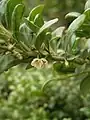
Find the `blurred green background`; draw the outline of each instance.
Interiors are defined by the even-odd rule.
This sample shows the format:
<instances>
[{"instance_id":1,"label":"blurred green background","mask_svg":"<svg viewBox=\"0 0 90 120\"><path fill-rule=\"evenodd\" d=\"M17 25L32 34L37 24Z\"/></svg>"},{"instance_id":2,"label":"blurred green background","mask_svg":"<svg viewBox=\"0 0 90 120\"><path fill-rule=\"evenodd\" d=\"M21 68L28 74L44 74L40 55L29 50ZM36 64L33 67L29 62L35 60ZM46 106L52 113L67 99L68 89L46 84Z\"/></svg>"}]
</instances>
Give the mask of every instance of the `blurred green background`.
<instances>
[{"instance_id":1,"label":"blurred green background","mask_svg":"<svg viewBox=\"0 0 90 120\"><path fill-rule=\"evenodd\" d=\"M29 70L24 70L24 65L20 65L12 68L8 71L0 75L0 120L90 120L90 95L88 95L85 99L81 96L79 88L80 78L78 78L78 80L73 79L69 79L66 81L55 80L51 82L45 87L44 91L41 90L42 86L43 86L44 82L50 79L52 80L55 77L59 77L61 76L54 72L52 66L48 66L48 68L44 69L37 69L33 68ZM59 18L59 25L67 25L67 21L63 18L67 13L72 11L83 12L84 6L86 0L26 0L25 2L26 8L28 8L25 14L26 15L28 14L31 9L37 5L41 4L45 4L44 14L44 18L47 20L54 18Z\"/></svg>"},{"instance_id":2,"label":"blurred green background","mask_svg":"<svg viewBox=\"0 0 90 120\"><path fill-rule=\"evenodd\" d=\"M84 7L86 0L26 0L26 5L28 6L28 10L30 10L37 5L42 4L46 5L45 6L44 13L44 17L45 15L46 19L51 19L56 17L59 18L60 21L59 24L62 25L66 24L66 22L64 18L65 15L69 12L83 12Z\"/></svg>"}]
</instances>

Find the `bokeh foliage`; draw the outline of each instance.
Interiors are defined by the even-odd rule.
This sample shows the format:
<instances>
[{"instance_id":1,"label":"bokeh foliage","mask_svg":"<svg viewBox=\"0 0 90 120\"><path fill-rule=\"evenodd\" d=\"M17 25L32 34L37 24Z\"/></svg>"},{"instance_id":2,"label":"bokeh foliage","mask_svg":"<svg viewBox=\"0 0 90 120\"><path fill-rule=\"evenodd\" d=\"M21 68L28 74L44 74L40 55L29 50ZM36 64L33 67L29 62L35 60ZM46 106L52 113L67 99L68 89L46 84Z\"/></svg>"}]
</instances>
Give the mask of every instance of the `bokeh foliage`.
<instances>
[{"instance_id":1,"label":"bokeh foliage","mask_svg":"<svg viewBox=\"0 0 90 120\"><path fill-rule=\"evenodd\" d=\"M57 73L53 73L53 71L50 66L48 69L41 69L37 70L35 69L27 70L27 71L22 67L18 66L20 67L15 67L11 69L7 72L1 75L0 80L0 105L0 119L5 120L18 120L16 119L23 120L42 120L40 119L47 120L89 120L90 116L89 108L90 102L89 103L90 97L89 95L88 97L83 99L80 95L80 91L79 86L80 80L76 81L76 80L69 79L66 81L61 81L56 79L56 80L49 83L44 91L41 90L41 88L44 82L48 79L53 79L53 78L56 74Z\"/></svg>"}]
</instances>

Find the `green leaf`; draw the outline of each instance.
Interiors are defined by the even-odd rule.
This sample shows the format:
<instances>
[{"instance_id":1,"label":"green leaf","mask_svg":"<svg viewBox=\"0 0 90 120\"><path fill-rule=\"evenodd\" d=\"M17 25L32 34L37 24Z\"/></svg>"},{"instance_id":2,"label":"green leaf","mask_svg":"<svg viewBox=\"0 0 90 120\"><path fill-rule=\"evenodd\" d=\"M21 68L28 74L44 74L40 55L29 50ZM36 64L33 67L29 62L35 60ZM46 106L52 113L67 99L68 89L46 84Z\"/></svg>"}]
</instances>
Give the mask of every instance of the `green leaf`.
<instances>
[{"instance_id":1,"label":"green leaf","mask_svg":"<svg viewBox=\"0 0 90 120\"><path fill-rule=\"evenodd\" d=\"M7 25L7 26L10 30L11 26L11 21L13 20L11 20L13 9L14 11L14 7L18 4L21 4L22 2L22 0L8 0L6 8L5 17Z\"/></svg>"},{"instance_id":2,"label":"green leaf","mask_svg":"<svg viewBox=\"0 0 90 120\"><path fill-rule=\"evenodd\" d=\"M51 32L47 32L45 36L45 40L44 43L47 49L49 50L49 44L52 37L52 36Z\"/></svg>"},{"instance_id":3,"label":"green leaf","mask_svg":"<svg viewBox=\"0 0 90 120\"><path fill-rule=\"evenodd\" d=\"M68 13L65 17L65 19L72 18L76 18L80 16L81 14L77 12L72 12Z\"/></svg>"},{"instance_id":4,"label":"green leaf","mask_svg":"<svg viewBox=\"0 0 90 120\"><path fill-rule=\"evenodd\" d=\"M35 6L37 7L33 8L29 15L29 19L30 21L34 21L34 19L37 14L41 14L43 12L44 6L45 5L38 5L40 6Z\"/></svg>"},{"instance_id":5,"label":"green leaf","mask_svg":"<svg viewBox=\"0 0 90 120\"><path fill-rule=\"evenodd\" d=\"M74 33L75 32L82 26L85 20L86 16L87 15L83 14L81 15L72 22L68 28L67 31L65 38L65 39L64 43L65 41L64 48L65 52L67 50L71 51L71 45L72 47L71 42L71 40Z\"/></svg>"},{"instance_id":6,"label":"green leaf","mask_svg":"<svg viewBox=\"0 0 90 120\"><path fill-rule=\"evenodd\" d=\"M56 19L51 20L45 23L39 30L37 34L37 37L48 28L54 24L58 21L57 17Z\"/></svg>"},{"instance_id":7,"label":"green leaf","mask_svg":"<svg viewBox=\"0 0 90 120\"><path fill-rule=\"evenodd\" d=\"M70 25L68 29L68 32L73 33L74 32L84 23L86 15L84 14L81 15L73 21Z\"/></svg>"},{"instance_id":8,"label":"green leaf","mask_svg":"<svg viewBox=\"0 0 90 120\"><path fill-rule=\"evenodd\" d=\"M76 64L71 63L73 62L68 63L67 67L65 64L65 62L57 62L53 64L54 70L59 73L66 73L64 74L69 73L74 73L75 72Z\"/></svg>"},{"instance_id":9,"label":"green leaf","mask_svg":"<svg viewBox=\"0 0 90 120\"><path fill-rule=\"evenodd\" d=\"M45 39L45 33L44 32L37 37L36 38L35 45L36 49L38 49L39 50L41 46Z\"/></svg>"},{"instance_id":10,"label":"green leaf","mask_svg":"<svg viewBox=\"0 0 90 120\"><path fill-rule=\"evenodd\" d=\"M16 5L13 11L12 16L12 30L15 37L18 38L19 27L22 20L23 15L24 11L24 5L23 4L19 4L17 5Z\"/></svg>"},{"instance_id":11,"label":"green leaf","mask_svg":"<svg viewBox=\"0 0 90 120\"><path fill-rule=\"evenodd\" d=\"M76 36L72 36L74 41L73 40L72 47L72 53L74 54L78 54L76 53L80 50L78 48L79 38L76 38Z\"/></svg>"},{"instance_id":12,"label":"green leaf","mask_svg":"<svg viewBox=\"0 0 90 120\"><path fill-rule=\"evenodd\" d=\"M87 39L85 44L84 42L85 47L84 45L85 48L90 50L90 39Z\"/></svg>"},{"instance_id":13,"label":"green leaf","mask_svg":"<svg viewBox=\"0 0 90 120\"><path fill-rule=\"evenodd\" d=\"M0 21L1 19L5 13L6 6L7 4L7 0L4 0L0 1Z\"/></svg>"},{"instance_id":14,"label":"green leaf","mask_svg":"<svg viewBox=\"0 0 90 120\"><path fill-rule=\"evenodd\" d=\"M21 46L23 47L24 51L30 51L30 49L24 42L20 40L21 41L19 41Z\"/></svg>"},{"instance_id":15,"label":"green leaf","mask_svg":"<svg viewBox=\"0 0 90 120\"><path fill-rule=\"evenodd\" d=\"M90 8L89 8L85 10L84 13L86 16L86 20L89 19L90 21Z\"/></svg>"},{"instance_id":16,"label":"green leaf","mask_svg":"<svg viewBox=\"0 0 90 120\"><path fill-rule=\"evenodd\" d=\"M18 60L11 55L9 54L5 55L0 55L0 74L12 67L18 64L20 62Z\"/></svg>"},{"instance_id":17,"label":"green leaf","mask_svg":"<svg viewBox=\"0 0 90 120\"><path fill-rule=\"evenodd\" d=\"M60 38L57 37L55 37L51 39L49 43L50 48L49 46L49 48L51 53L52 53L56 54L57 50L57 40Z\"/></svg>"},{"instance_id":18,"label":"green leaf","mask_svg":"<svg viewBox=\"0 0 90 120\"><path fill-rule=\"evenodd\" d=\"M80 88L81 92L85 97L89 92L90 94L90 75L89 75L83 79L80 85Z\"/></svg>"},{"instance_id":19,"label":"green leaf","mask_svg":"<svg viewBox=\"0 0 90 120\"><path fill-rule=\"evenodd\" d=\"M31 29L29 29L29 27L24 23L22 24L21 24L19 28L20 36L20 40L24 42L27 46L31 46L34 42L33 39L34 41L33 36L32 34L33 34Z\"/></svg>"},{"instance_id":20,"label":"green leaf","mask_svg":"<svg viewBox=\"0 0 90 120\"><path fill-rule=\"evenodd\" d=\"M33 21L29 21L28 18L25 18L25 22L28 27L34 32L36 33L39 29L40 28L36 25L35 25Z\"/></svg>"},{"instance_id":21,"label":"green leaf","mask_svg":"<svg viewBox=\"0 0 90 120\"><path fill-rule=\"evenodd\" d=\"M45 31L52 25L58 21L57 17L56 19L51 20L45 23L39 30L37 34L36 39L35 47L38 49L40 49L41 46L45 39L45 33L46 35Z\"/></svg>"},{"instance_id":22,"label":"green leaf","mask_svg":"<svg viewBox=\"0 0 90 120\"><path fill-rule=\"evenodd\" d=\"M85 5L85 10L89 8L90 8L90 0L87 0L86 4Z\"/></svg>"},{"instance_id":23,"label":"green leaf","mask_svg":"<svg viewBox=\"0 0 90 120\"><path fill-rule=\"evenodd\" d=\"M0 2L0 21L3 25L3 26L7 27L6 26L5 13L7 2L7 0L3 0L1 1Z\"/></svg>"},{"instance_id":24,"label":"green leaf","mask_svg":"<svg viewBox=\"0 0 90 120\"><path fill-rule=\"evenodd\" d=\"M61 38L63 33L65 29L65 27L63 26L61 27L60 27L53 31L52 34L53 37L60 37Z\"/></svg>"},{"instance_id":25,"label":"green leaf","mask_svg":"<svg viewBox=\"0 0 90 120\"><path fill-rule=\"evenodd\" d=\"M38 14L35 16L34 23L34 24L38 26L38 27L42 27L44 23L44 21L41 15L42 14Z\"/></svg>"}]
</instances>

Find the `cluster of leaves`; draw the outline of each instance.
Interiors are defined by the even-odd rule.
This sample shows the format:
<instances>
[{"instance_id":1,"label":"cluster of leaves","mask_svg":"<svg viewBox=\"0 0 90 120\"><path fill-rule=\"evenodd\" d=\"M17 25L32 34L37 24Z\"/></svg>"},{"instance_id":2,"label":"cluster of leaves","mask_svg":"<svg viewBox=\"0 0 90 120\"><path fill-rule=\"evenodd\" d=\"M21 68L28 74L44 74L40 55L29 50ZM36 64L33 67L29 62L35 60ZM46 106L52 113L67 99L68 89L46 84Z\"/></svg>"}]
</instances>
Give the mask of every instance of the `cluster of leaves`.
<instances>
[{"instance_id":1,"label":"cluster of leaves","mask_svg":"<svg viewBox=\"0 0 90 120\"><path fill-rule=\"evenodd\" d=\"M82 79L81 86L81 90L84 95L89 91L90 83L89 81L90 77L89 72L90 74L90 67L89 69L90 63L90 35L89 31L90 13L90 0L87 1L85 5L85 9L83 13L72 12L67 14L65 17L67 19L69 18L70 23L71 23L67 29L63 26L60 27L55 30L49 28L59 20L56 18L52 20L48 21L44 21L42 15L43 10L44 6L40 5L32 9L27 17L24 17L24 13L25 9L23 2L23 0L14 0L16 1L10 0L2 0L0 4L0 73L11 68L11 67L21 63L27 63L27 69L31 67L31 61L35 58L39 57L40 58L45 58L49 61L53 63L54 70L56 70L59 74L62 73L62 75L61 79L67 79L72 77L76 77L76 79ZM67 74L66 77L63 77L63 74Z\"/></svg>"},{"instance_id":2,"label":"cluster of leaves","mask_svg":"<svg viewBox=\"0 0 90 120\"><path fill-rule=\"evenodd\" d=\"M20 67L15 67L11 69L7 72L1 75L0 80L0 119L5 120L18 120L16 119L23 120L41 120L39 119L46 120L89 120L90 118L90 114L89 107L88 107L90 103L90 94L89 97L86 99L84 101L80 95L79 85L80 81L71 80L69 79L66 81L59 81L61 80L54 81L49 84L48 83L47 89L44 90L44 92L42 92L41 88L43 84L46 79L53 79L54 75L52 72L51 67L49 68L43 69L45 70L40 69L37 71L34 70L36 69L30 69L26 71L25 69L19 66Z\"/></svg>"},{"instance_id":3,"label":"cluster of leaves","mask_svg":"<svg viewBox=\"0 0 90 120\"><path fill-rule=\"evenodd\" d=\"M44 21L41 15L44 7L43 5L40 5L36 7L30 12L28 17L26 19L24 16L24 9L23 1L21 0L16 1L8 0L2 0L0 6L0 13L1 19L0 17L1 22L0 25L1 30L0 37L1 35L0 41L1 39L0 48L1 55L0 66L1 64L0 73L17 64L22 63L28 63L27 69L29 65L30 68L30 61L31 63L32 59L38 57L36 56L42 57L46 57L46 58L50 56L52 51L50 46L50 42L51 42L53 47L54 43L53 41L59 38L54 36L55 32L53 34L51 29L48 28L59 20L57 18L49 21L49 22Z\"/></svg>"}]
</instances>

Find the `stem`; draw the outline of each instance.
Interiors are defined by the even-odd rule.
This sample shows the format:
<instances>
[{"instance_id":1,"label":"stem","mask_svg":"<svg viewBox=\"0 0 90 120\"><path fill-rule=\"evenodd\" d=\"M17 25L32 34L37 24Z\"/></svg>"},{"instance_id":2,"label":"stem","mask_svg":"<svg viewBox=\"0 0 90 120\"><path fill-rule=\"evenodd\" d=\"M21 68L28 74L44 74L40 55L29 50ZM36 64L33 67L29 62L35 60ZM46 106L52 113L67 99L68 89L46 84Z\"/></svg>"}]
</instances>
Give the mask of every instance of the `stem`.
<instances>
[{"instance_id":1,"label":"stem","mask_svg":"<svg viewBox=\"0 0 90 120\"><path fill-rule=\"evenodd\" d=\"M72 61L76 63L81 65L88 62L88 61L81 58L76 58L71 60L67 58L66 60L68 61ZM51 57L52 59L56 61L65 61L65 57L52 56Z\"/></svg>"},{"instance_id":2,"label":"stem","mask_svg":"<svg viewBox=\"0 0 90 120\"><path fill-rule=\"evenodd\" d=\"M48 83L49 83L55 80L65 80L72 77L77 77L84 74L89 73L90 73L90 71L86 71L82 72L78 74L69 75L68 77L60 78L56 78L49 80L46 81L43 85L41 89L41 90L45 91L44 90Z\"/></svg>"}]
</instances>

